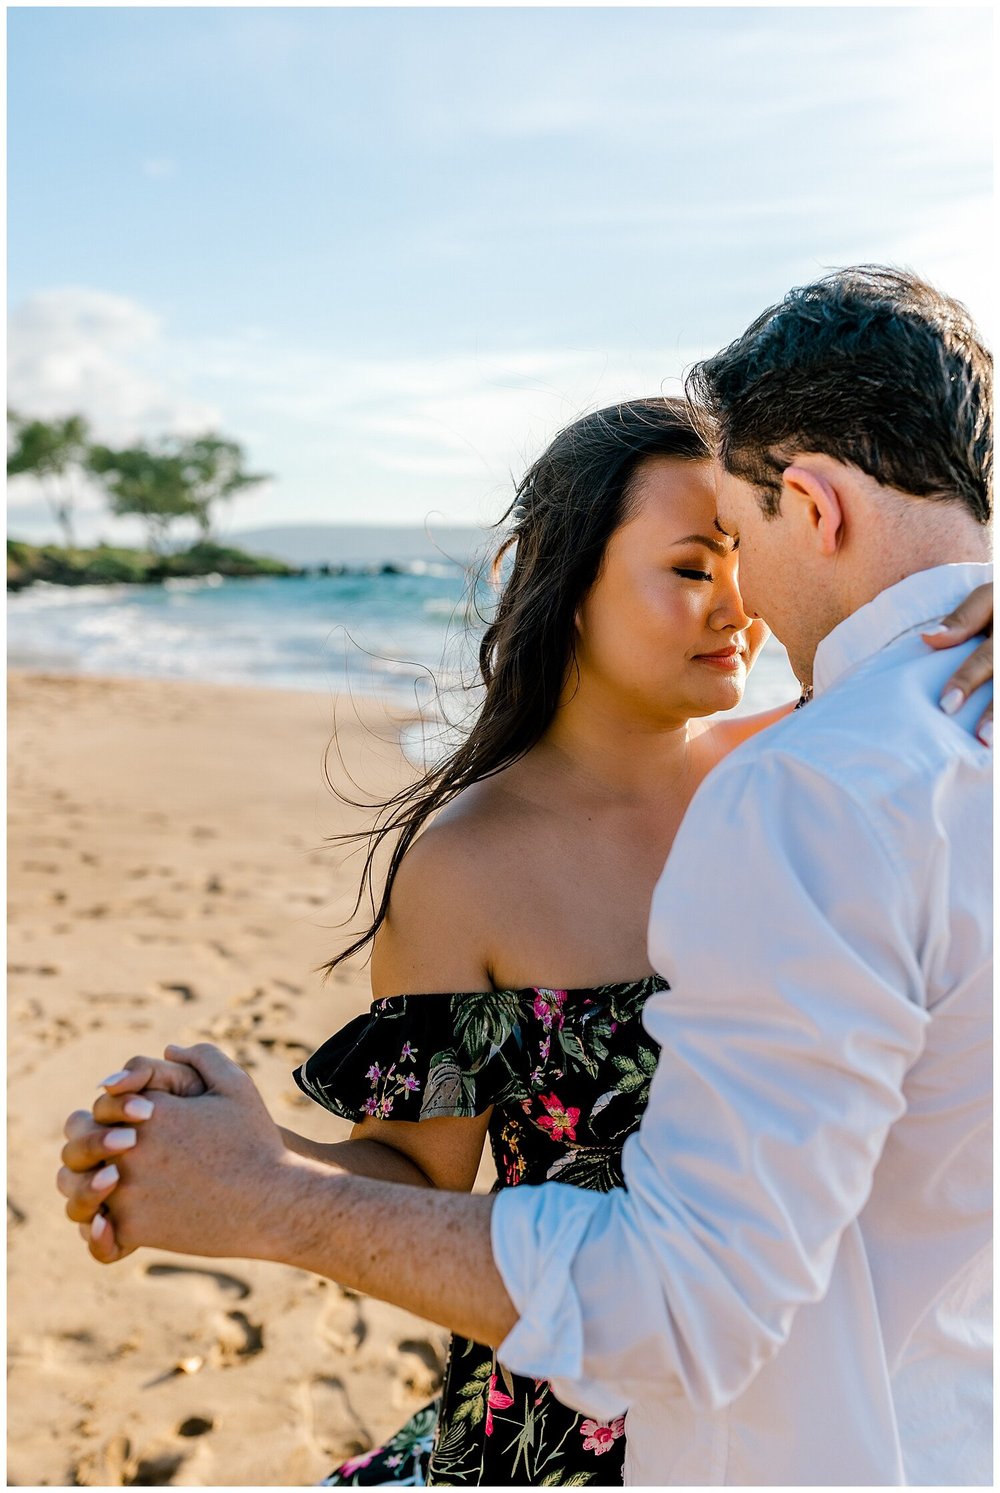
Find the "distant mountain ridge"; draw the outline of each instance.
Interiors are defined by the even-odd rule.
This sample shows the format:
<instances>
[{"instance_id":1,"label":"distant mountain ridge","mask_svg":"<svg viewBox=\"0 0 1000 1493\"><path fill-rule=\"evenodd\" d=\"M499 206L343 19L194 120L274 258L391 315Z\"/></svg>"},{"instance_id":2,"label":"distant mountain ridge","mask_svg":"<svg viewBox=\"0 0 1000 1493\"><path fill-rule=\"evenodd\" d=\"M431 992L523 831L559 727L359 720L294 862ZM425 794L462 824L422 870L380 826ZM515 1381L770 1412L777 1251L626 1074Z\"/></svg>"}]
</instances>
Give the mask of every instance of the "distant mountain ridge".
<instances>
[{"instance_id":1,"label":"distant mountain ridge","mask_svg":"<svg viewBox=\"0 0 1000 1493\"><path fill-rule=\"evenodd\" d=\"M481 553L487 544L489 531L483 528L450 526L432 527L331 525L268 526L234 531L226 535L226 542L258 555L267 555L296 566L337 565L362 566L423 560L429 561L448 559L464 565Z\"/></svg>"}]
</instances>

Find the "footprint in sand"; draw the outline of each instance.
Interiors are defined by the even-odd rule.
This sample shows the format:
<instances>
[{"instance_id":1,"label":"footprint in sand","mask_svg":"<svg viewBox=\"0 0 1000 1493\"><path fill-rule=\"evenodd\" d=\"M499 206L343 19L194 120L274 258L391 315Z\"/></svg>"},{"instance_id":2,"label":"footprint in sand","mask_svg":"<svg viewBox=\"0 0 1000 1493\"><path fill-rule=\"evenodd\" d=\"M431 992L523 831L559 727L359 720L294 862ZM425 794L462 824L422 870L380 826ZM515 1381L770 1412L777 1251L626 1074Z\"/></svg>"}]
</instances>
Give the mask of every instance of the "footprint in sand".
<instances>
[{"instance_id":1,"label":"footprint in sand","mask_svg":"<svg viewBox=\"0 0 1000 1493\"><path fill-rule=\"evenodd\" d=\"M158 1278L190 1277L212 1283L225 1294L243 1300L251 1294L252 1289L248 1282L230 1273L203 1268L162 1263L154 1263L146 1266L145 1272L148 1277Z\"/></svg>"},{"instance_id":2,"label":"footprint in sand","mask_svg":"<svg viewBox=\"0 0 1000 1493\"><path fill-rule=\"evenodd\" d=\"M134 1449L128 1437L118 1436L113 1438L100 1450L80 1459L71 1472L71 1484L77 1486L170 1486L188 1459L187 1450L172 1444L173 1436L160 1437L144 1450Z\"/></svg>"},{"instance_id":3,"label":"footprint in sand","mask_svg":"<svg viewBox=\"0 0 1000 1493\"><path fill-rule=\"evenodd\" d=\"M177 997L181 1003L189 1003L197 1000L196 990L191 985L181 982L157 982L156 989Z\"/></svg>"},{"instance_id":4,"label":"footprint in sand","mask_svg":"<svg viewBox=\"0 0 1000 1493\"><path fill-rule=\"evenodd\" d=\"M370 1432L355 1410L343 1382L335 1377L318 1377L303 1386L307 1432L319 1448L334 1461L346 1459L371 1449L374 1442Z\"/></svg>"},{"instance_id":5,"label":"footprint in sand","mask_svg":"<svg viewBox=\"0 0 1000 1493\"><path fill-rule=\"evenodd\" d=\"M251 1321L243 1311L233 1310L215 1319L216 1339L211 1356L217 1365L223 1368L232 1367L247 1361L263 1351L264 1347L263 1325Z\"/></svg>"},{"instance_id":6,"label":"footprint in sand","mask_svg":"<svg viewBox=\"0 0 1000 1493\"><path fill-rule=\"evenodd\" d=\"M317 1333L336 1353L353 1355L359 1351L368 1336L368 1327L357 1299L346 1300L341 1297L331 1300L319 1317L316 1328Z\"/></svg>"},{"instance_id":7,"label":"footprint in sand","mask_svg":"<svg viewBox=\"0 0 1000 1493\"><path fill-rule=\"evenodd\" d=\"M408 1339L398 1343L398 1350L401 1356L402 1385L409 1393L423 1399L429 1399L441 1389L444 1375L444 1358L438 1347L428 1339Z\"/></svg>"},{"instance_id":8,"label":"footprint in sand","mask_svg":"<svg viewBox=\"0 0 1000 1493\"><path fill-rule=\"evenodd\" d=\"M183 1421L177 1428L177 1435L186 1438L200 1437L214 1430L215 1423L212 1419L199 1416L192 1416Z\"/></svg>"}]
</instances>

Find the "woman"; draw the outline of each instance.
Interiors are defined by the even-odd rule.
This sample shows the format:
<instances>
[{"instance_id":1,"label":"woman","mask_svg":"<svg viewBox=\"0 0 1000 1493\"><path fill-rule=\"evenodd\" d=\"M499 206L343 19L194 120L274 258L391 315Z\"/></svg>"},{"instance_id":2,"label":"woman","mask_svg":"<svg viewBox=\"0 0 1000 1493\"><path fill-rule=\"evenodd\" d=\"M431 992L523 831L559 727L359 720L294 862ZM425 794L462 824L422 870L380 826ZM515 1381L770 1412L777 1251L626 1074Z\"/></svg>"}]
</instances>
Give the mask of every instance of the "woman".
<instances>
[{"instance_id":1,"label":"woman","mask_svg":"<svg viewBox=\"0 0 1000 1493\"><path fill-rule=\"evenodd\" d=\"M587 415L559 435L522 481L511 515L512 567L480 649L485 701L468 738L456 752L386 804L373 838L362 889L374 893L372 855L388 836L395 845L371 926L329 966L372 943L372 1008L320 1048L295 1075L304 1091L356 1124L349 1142L324 1147L285 1132L291 1148L376 1177L450 1189L471 1189L488 1134L502 1187L552 1179L603 1190L621 1184L621 1146L638 1125L658 1051L642 1027L642 1005L664 982L649 968L645 918L653 889L691 796L720 757L795 707L735 720L713 718L736 705L767 630L742 611L733 544L717 530L710 465L684 402L651 398ZM332 1484L555 1485L621 1481L624 1423L599 1424L560 1405L544 1383L509 1376L488 1348L455 1339L441 1396L381 1449L345 1464L327 1479ZM147 1085L183 1088L190 1073L177 1065L137 1063L94 1108L101 1124L131 1118L125 1092Z\"/></svg>"}]
</instances>

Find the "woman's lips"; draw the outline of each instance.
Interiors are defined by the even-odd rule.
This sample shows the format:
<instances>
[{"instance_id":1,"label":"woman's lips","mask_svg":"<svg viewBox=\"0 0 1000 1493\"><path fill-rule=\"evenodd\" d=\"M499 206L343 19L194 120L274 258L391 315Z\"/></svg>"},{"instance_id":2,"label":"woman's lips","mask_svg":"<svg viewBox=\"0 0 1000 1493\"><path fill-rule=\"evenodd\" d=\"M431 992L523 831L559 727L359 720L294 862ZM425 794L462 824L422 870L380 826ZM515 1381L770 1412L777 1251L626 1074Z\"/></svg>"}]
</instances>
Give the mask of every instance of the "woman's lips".
<instances>
[{"instance_id":1,"label":"woman's lips","mask_svg":"<svg viewBox=\"0 0 1000 1493\"><path fill-rule=\"evenodd\" d=\"M710 654L695 655L695 660L726 671L734 671L743 666L743 652L736 646Z\"/></svg>"}]
</instances>

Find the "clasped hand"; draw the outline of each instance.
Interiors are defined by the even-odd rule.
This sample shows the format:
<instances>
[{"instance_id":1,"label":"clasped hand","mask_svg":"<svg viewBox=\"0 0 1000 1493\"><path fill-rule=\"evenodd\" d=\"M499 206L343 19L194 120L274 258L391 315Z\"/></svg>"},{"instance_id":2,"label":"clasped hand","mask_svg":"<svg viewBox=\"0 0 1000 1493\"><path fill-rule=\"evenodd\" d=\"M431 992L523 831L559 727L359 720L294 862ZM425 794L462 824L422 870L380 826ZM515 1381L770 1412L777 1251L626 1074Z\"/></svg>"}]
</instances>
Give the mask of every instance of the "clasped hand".
<instances>
[{"instance_id":1,"label":"clasped hand","mask_svg":"<svg viewBox=\"0 0 1000 1493\"><path fill-rule=\"evenodd\" d=\"M105 1090L91 1111L79 1110L68 1117L57 1186L67 1200L66 1215L78 1224L93 1257L101 1263L115 1263L143 1244L182 1253L223 1256L265 1255L268 1241L268 1206L278 1171L288 1159L281 1136L250 1077L213 1045L200 1044L191 1048L167 1047L163 1060L137 1056L102 1085Z\"/></svg>"}]
</instances>

